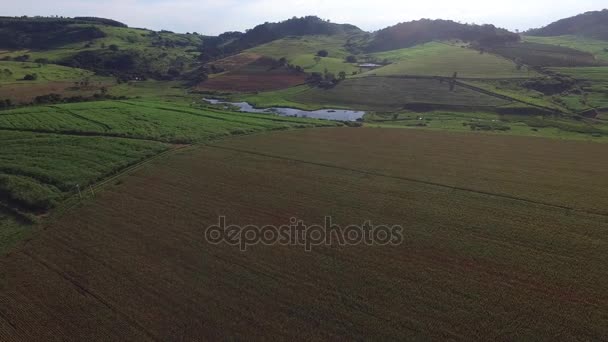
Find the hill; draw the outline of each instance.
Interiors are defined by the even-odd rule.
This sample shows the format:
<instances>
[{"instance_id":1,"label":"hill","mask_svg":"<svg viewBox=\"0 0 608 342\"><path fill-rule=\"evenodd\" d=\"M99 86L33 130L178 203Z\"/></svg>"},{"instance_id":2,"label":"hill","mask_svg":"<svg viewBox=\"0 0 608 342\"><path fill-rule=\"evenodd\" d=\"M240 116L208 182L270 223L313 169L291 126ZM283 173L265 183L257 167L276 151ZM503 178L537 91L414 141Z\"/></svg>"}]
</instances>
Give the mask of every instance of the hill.
<instances>
[{"instance_id":1,"label":"hill","mask_svg":"<svg viewBox=\"0 0 608 342\"><path fill-rule=\"evenodd\" d=\"M363 73L361 76L375 75L379 76L402 75L421 75L450 77L455 71L459 77L492 78L524 78L538 75L526 68L519 68L510 60L487 53L483 53L467 48L440 42L430 42L409 48L394 50L372 54L375 59L389 61L389 65Z\"/></svg>"},{"instance_id":2,"label":"hill","mask_svg":"<svg viewBox=\"0 0 608 342\"><path fill-rule=\"evenodd\" d=\"M177 34L167 31L154 32L150 30L130 28L123 24L109 19L97 18L12 18L2 17L0 21L0 51L0 59L7 61L50 63L90 70L102 75L114 75L124 79L139 78L174 79L187 72L191 71L200 54L203 37L197 34Z\"/></svg>"},{"instance_id":3,"label":"hill","mask_svg":"<svg viewBox=\"0 0 608 342\"><path fill-rule=\"evenodd\" d=\"M575 35L599 39L608 40L608 8L601 11L591 11L571 17L559 20L541 28L529 30L526 34L532 36L552 36Z\"/></svg>"},{"instance_id":4,"label":"hill","mask_svg":"<svg viewBox=\"0 0 608 342\"><path fill-rule=\"evenodd\" d=\"M461 24L450 20L438 20L422 19L420 20L402 23L386 28L377 32L364 48L367 52L374 52L385 51L404 48L435 40L445 40L456 39L483 45L491 45L509 42L514 42L519 40L519 35L510 32L504 29L497 28L492 25Z\"/></svg>"},{"instance_id":5,"label":"hill","mask_svg":"<svg viewBox=\"0 0 608 342\"><path fill-rule=\"evenodd\" d=\"M204 49L205 55L209 58L238 52L280 39L288 37L314 35L337 35L363 33L358 27L348 24L340 24L332 23L315 16L306 16L301 18L295 17L284 21L273 23L265 23L248 30L244 33L236 32L228 32L214 38L207 40L204 44Z\"/></svg>"}]
</instances>

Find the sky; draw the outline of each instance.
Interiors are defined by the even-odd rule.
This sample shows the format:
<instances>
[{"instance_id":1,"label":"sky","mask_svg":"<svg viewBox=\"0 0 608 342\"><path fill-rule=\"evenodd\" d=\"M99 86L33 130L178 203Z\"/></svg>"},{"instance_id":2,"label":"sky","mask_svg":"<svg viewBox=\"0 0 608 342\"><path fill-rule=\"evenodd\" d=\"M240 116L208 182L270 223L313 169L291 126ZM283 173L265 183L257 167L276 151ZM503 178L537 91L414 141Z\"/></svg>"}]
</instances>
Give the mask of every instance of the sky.
<instances>
[{"instance_id":1,"label":"sky","mask_svg":"<svg viewBox=\"0 0 608 342\"><path fill-rule=\"evenodd\" d=\"M26 15L93 16L111 18L125 23L130 26L159 30L164 29L182 33L191 32L213 35L228 31L243 31L265 22L281 21L295 16L314 15L339 23L350 23L368 31L373 31L402 22L424 18L437 19L449 19L466 23L491 24L512 30L524 30L543 26L559 19L594 10L600 10L608 6L605 0L506 0L499 1L481 0L310 0L93 0L0 0L1 6L0 15L17 16Z\"/></svg>"}]
</instances>

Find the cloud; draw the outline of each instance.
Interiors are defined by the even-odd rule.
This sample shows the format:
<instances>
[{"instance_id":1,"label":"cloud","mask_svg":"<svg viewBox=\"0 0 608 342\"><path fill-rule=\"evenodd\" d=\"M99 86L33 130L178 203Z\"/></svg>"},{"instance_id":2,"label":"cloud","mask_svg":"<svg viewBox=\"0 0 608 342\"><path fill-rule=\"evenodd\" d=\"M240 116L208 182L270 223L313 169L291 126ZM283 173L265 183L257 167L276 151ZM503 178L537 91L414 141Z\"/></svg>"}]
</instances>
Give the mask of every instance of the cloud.
<instances>
[{"instance_id":1,"label":"cloud","mask_svg":"<svg viewBox=\"0 0 608 342\"><path fill-rule=\"evenodd\" d=\"M408 1L398 0L294 0L290 1L272 0L105 0L55 0L51 1L21 0L3 4L3 15L52 15L73 16L86 15L112 18L126 23L131 26L155 29L167 29L179 32L194 31L206 34L218 34L222 32L236 30L241 31L267 21L283 20L291 17L313 14L337 22L354 24L366 30L376 30L400 22L425 18L437 18L450 19L463 22L490 23L511 29L525 29L542 26L561 18L592 10L599 10L603 8L605 0L517 0L507 1L467 0L456 1L450 0Z\"/></svg>"}]
</instances>

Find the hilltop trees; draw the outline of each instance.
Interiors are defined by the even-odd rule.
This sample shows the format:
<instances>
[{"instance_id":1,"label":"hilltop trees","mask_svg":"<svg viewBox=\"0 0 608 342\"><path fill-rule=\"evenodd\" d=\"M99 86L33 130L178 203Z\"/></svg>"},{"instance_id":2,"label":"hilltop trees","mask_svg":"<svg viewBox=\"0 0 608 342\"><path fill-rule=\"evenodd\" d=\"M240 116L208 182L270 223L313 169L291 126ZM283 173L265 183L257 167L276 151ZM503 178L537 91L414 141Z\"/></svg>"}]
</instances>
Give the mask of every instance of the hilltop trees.
<instances>
[{"instance_id":1,"label":"hilltop trees","mask_svg":"<svg viewBox=\"0 0 608 342\"><path fill-rule=\"evenodd\" d=\"M378 31L374 38L369 42L365 50L369 52L390 50L404 48L434 40L440 40L457 39L482 45L489 45L502 44L510 42L516 42L520 40L520 36L504 29L497 28L492 25L476 25L462 24L449 20L437 20L423 19L421 20L402 23Z\"/></svg>"},{"instance_id":2,"label":"hilltop trees","mask_svg":"<svg viewBox=\"0 0 608 342\"><path fill-rule=\"evenodd\" d=\"M535 36L551 36L572 35L576 35L605 40L608 40L608 8L601 11L594 11L588 12L568 18L562 19L552 23L542 28L530 30L525 34Z\"/></svg>"}]
</instances>

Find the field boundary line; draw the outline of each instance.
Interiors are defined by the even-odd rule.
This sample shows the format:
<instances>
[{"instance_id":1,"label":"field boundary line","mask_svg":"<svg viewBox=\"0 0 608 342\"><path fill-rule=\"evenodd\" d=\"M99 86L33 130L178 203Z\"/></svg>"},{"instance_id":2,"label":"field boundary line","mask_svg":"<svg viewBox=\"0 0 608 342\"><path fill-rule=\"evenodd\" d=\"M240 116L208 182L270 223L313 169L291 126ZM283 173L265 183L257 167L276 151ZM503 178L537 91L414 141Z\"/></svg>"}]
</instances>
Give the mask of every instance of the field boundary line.
<instances>
[{"instance_id":1,"label":"field boundary line","mask_svg":"<svg viewBox=\"0 0 608 342\"><path fill-rule=\"evenodd\" d=\"M91 184L90 187L93 190L100 190L113 181L127 174L131 173L152 162L158 159L173 153L195 147L196 145L189 144L169 149L133 164L108 177L103 179L95 184ZM67 197L61 204L54 208L49 213L49 218L44 222L43 226L46 227L66 213L83 202L85 199L89 199L91 195L88 195L88 189L83 189L84 194L83 198L79 198L78 194L74 193Z\"/></svg>"},{"instance_id":2,"label":"field boundary line","mask_svg":"<svg viewBox=\"0 0 608 342\"><path fill-rule=\"evenodd\" d=\"M76 288L85 293L110 310L120 316L130 325L150 339L154 341L160 341L156 336L146 329L138 322L120 310L117 309L102 297L81 284L64 272L52 266L43 260L32 254L28 251L24 249L23 253L31 259L62 278Z\"/></svg>"},{"instance_id":3,"label":"field boundary line","mask_svg":"<svg viewBox=\"0 0 608 342\"><path fill-rule=\"evenodd\" d=\"M394 179L404 181L428 185L447 189L473 193L527 203L549 207L556 209L565 210L600 216L608 218L608 213L599 212L571 207L567 206L524 198L506 194L494 193L487 191L479 190L463 187L450 185L407 177L390 175L378 172L369 171L318 162L314 162L301 159L279 156L260 152L244 150L236 148L208 144L204 146L225 150L261 156L270 158L297 162L312 165L359 173L367 175Z\"/></svg>"},{"instance_id":4,"label":"field boundary line","mask_svg":"<svg viewBox=\"0 0 608 342\"><path fill-rule=\"evenodd\" d=\"M457 85L482 94L508 101L521 103L552 112L557 112L561 114L567 114L559 109L544 106L532 103L512 97L507 95L501 94L472 85L464 82L471 81L504 80L504 79L469 78L459 77L455 79L451 77L419 75L396 75L380 76L374 75L372 76L366 76L360 78L390 78L403 79L426 80L443 80L449 82L453 82ZM506 78L509 80L529 80L529 78Z\"/></svg>"}]
</instances>

